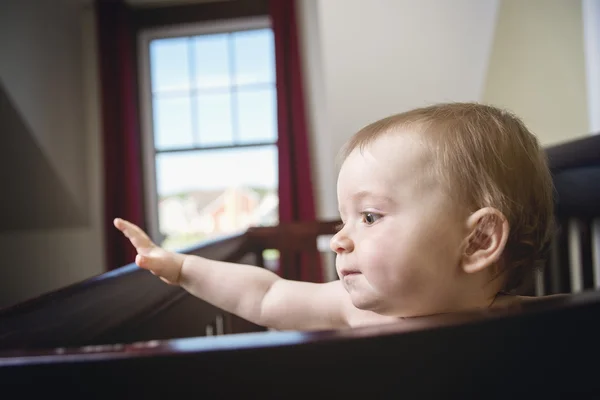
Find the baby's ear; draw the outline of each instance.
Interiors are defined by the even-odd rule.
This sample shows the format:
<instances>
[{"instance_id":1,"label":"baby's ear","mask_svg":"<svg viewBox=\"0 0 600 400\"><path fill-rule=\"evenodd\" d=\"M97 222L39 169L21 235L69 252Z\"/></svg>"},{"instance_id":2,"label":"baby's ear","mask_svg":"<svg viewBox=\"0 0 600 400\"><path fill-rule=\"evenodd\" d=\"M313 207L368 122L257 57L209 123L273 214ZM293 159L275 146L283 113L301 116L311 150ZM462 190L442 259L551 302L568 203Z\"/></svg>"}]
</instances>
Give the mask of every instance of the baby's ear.
<instances>
[{"instance_id":1,"label":"baby's ear","mask_svg":"<svg viewBox=\"0 0 600 400\"><path fill-rule=\"evenodd\" d=\"M500 258L505 248L509 233L509 225L507 220L501 212L494 208L490 207L479 209L468 218L467 223L469 234L466 239L462 260L462 267L465 272L469 273L473 273L481 271L495 264Z\"/></svg>"}]
</instances>

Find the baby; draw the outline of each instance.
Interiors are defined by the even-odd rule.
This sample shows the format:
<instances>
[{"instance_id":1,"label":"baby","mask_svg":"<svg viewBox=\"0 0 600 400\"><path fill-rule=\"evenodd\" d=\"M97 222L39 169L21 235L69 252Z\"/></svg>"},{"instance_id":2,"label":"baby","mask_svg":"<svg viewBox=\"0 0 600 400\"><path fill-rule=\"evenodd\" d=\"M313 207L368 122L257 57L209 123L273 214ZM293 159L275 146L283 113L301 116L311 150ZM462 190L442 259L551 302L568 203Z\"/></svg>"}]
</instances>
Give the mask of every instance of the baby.
<instances>
[{"instance_id":1,"label":"baby","mask_svg":"<svg viewBox=\"0 0 600 400\"><path fill-rule=\"evenodd\" d=\"M263 268L217 261L167 251L154 244L140 228L119 218L113 222L137 249L136 264L171 284L179 285L192 294L222 309L262 326L283 330L333 329L391 322L401 318L423 316L511 304L525 298L511 295L523 285L542 259L553 230L553 187L545 155L537 140L517 117L494 107L472 103L451 103L434 105L391 116L366 126L350 139L343 150L337 188L342 227L331 241L331 248L336 254L336 269L340 280L319 284L287 280Z\"/></svg>"}]
</instances>

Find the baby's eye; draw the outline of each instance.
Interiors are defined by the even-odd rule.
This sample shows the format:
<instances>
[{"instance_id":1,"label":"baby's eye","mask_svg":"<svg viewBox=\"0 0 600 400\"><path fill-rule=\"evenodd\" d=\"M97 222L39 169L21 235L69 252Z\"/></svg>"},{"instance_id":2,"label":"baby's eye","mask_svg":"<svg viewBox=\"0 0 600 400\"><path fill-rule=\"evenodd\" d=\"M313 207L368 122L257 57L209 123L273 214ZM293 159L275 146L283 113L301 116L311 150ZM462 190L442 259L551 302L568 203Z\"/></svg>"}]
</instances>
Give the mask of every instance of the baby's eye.
<instances>
[{"instance_id":1,"label":"baby's eye","mask_svg":"<svg viewBox=\"0 0 600 400\"><path fill-rule=\"evenodd\" d=\"M368 225L370 225L376 222L381 216L382 215L370 212L365 212L363 213L362 214L363 218L363 222Z\"/></svg>"}]
</instances>

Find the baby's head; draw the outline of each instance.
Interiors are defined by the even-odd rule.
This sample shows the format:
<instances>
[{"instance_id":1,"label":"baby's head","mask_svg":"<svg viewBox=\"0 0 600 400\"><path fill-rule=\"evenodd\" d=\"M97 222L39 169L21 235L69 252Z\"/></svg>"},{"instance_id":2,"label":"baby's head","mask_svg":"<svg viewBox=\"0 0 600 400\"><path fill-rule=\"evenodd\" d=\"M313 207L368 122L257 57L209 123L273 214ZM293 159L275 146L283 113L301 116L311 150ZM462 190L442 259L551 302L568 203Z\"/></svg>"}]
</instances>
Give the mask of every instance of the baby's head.
<instances>
[{"instance_id":1,"label":"baby's head","mask_svg":"<svg viewBox=\"0 0 600 400\"><path fill-rule=\"evenodd\" d=\"M347 143L341 154L343 160L338 181L338 201L344 226L332 240L332 249L336 251L338 272L357 307L392 315L420 315L482 306L490 302L499 291L516 291L526 282L542 259L552 234L553 209L552 182L544 153L537 140L517 117L505 111L489 106L471 103L452 103L425 107L389 117L366 126Z\"/></svg>"}]
</instances>

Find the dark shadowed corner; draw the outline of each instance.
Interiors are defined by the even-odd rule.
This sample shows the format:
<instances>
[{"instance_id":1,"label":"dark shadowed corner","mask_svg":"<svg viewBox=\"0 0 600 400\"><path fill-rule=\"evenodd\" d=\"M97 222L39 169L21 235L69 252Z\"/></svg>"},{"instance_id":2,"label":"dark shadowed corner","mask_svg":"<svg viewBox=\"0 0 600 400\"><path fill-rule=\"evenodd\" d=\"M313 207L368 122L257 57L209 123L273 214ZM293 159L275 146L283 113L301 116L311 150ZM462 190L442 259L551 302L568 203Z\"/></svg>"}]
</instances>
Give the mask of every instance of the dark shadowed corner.
<instances>
[{"instance_id":1,"label":"dark shadowed corner","mask_svg":"<svg viewBox=\"0 0 600 400\"><path fill-rule=\"evenodd\" d=\"M37 142L29 126L8 94L1 80L0 82L0 132L2 132L2 146L0 146L0 185L1 189L0 204L0 232L5 232L38 229L82 227L87 225L87 218L56 172L46 155Z\"/></svg>"}]
</instances>

